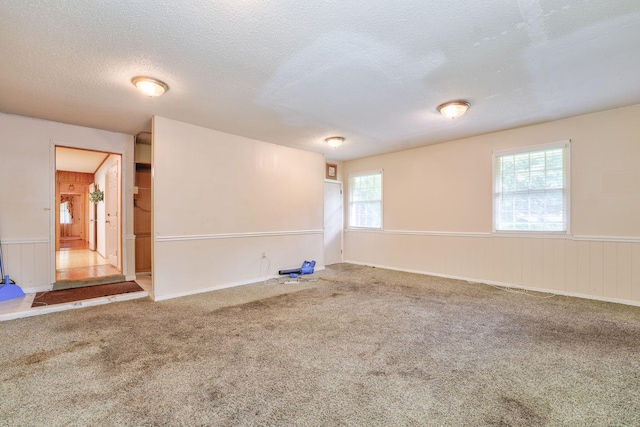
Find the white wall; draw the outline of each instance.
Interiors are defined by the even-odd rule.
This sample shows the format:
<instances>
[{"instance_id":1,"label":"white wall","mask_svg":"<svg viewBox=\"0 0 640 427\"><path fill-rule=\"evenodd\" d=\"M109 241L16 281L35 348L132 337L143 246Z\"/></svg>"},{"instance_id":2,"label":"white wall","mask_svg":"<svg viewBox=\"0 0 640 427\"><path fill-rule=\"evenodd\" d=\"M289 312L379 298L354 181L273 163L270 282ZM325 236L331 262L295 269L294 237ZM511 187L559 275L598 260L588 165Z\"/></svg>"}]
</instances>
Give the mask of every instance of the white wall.
<instances>
[{"instance_id":1,"label":"white wall","mask_svg":"<svg viewBox=\"0 0 640 427\"><path fill-rule=\"evenodd\" d=\"M556 292L635 304L640 302L640 123L640 105L500 132L405 151L345 162L345 173L384 168L384 232L349 231L345 235L345 260L358 263L549 290ZM545 143L571 139L571 192L570 235L559 238L555 236L531 237L521 235L513 237L492 234L492 151Z\"/></svg>"},{"instance_id":2,"label":"white wall","mask_svg":"<svg viewBox=\"0 0 640 427\"><path fill-rule=\"evenodd\" d=\"M276 275L279 269L299 267L304 260L316 260L318 269L323 267L323 183L325 163L322 155L280 146L183 123L156 116L153 122L153 233L154 237L153 260L154 299L162 299L257 281ZM268 255L266 261L261 258L263 251Z\"/></svg>"},{"instance_id":3,"label":"white wall","mask_svg":"<svg viewBox=\"0 0 640 427\"><path fill-rule=\"evenodd\" d=\"M135 261L133 227L133 136L54 122L0 113L0 156L2 163L0 170L0 235L5 265L5 274L9 274L27 292L48 289L55 280L55 267L53 263L55 252L55 216L51 209L55 207L55 180L54 145L119 153L123 155L124 200L123 205L125 216L123 237L126 241L126 257L122 272L131 280L134 276L134 265Z\"/></svg>"}]
</instances>

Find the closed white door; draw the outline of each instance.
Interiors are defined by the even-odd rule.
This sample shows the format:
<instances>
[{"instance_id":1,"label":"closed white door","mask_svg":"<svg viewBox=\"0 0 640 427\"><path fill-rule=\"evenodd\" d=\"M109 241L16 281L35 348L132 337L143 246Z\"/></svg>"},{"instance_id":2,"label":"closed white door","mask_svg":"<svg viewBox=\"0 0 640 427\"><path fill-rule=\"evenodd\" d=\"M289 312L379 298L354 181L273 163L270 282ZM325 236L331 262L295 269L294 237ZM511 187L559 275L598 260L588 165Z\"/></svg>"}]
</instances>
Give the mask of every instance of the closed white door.
<instances>
[{"instance_id":1,"label":"closed white door","mask_svg":"<svg viewBox=\"0 0 640 427\"><path fill-rule=\"evenodd\" d=\"M89 202L89 213L88 236L88 244L90 250L95 251L97 242L96 235L96 203ZM91 183L89 187L89 193L94 192L96 188L95 184Z\"/></svg>"},{"instance_id":2,"label":"closed white door","mask_svg":"<svg viewBox=\"0 0 640 427\"><path fill-rule=\"evenodd\" d=\"M118 174L118 165L116 164L109 168L106 178L106 189L104 197L105 201L106 219L106 252L109 263L118 268L118 255L119 251L118 244L118 225L119 221L118 208L119 201Z\"/></svg>"},{"instance_id":3,"label":"closed white door","mask_svg":"<svg viewBox=\"0 0 640 427\"><path fill-rule=\"evenodd\" d=\"M324 260L325 266L342 262L342 258L343 206L342 183L336 182L325 181L324 189Z\"/></svg>"}]
</instances>

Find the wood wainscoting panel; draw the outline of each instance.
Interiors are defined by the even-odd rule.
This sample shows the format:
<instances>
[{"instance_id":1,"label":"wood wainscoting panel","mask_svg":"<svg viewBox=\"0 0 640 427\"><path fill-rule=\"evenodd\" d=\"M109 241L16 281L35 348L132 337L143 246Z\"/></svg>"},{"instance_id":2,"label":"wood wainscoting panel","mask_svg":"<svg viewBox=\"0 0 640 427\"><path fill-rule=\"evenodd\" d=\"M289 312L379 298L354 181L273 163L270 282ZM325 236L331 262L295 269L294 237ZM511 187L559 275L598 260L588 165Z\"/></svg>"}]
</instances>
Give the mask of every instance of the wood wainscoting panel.
<instances>
[{"instance_id":1,"label":"wood wainscoting panel","mask_svg":"<svg viewBox=\"0 0 640 427\"><path fill-rule=\"evenodd\" d=\"M135 269L136 273L141 272L151 272L151 236L141 236L137 235L135 239Z\"/></svg>"},{"instance_id":2,"label":"wood wainscoting panel","mask_svg":"<svg viewBox=\"0 0 640 427\"><path fill-rule=\"evenodd\" d=\"M151 212L152 208L151 189L151 171L150 167L143 165L137 165L136 176L136 184L138 188L138 192L134 197L134 232L136 236L135 243L135 256L136 272L151 272Z\"/></svg>"}]
</instances>

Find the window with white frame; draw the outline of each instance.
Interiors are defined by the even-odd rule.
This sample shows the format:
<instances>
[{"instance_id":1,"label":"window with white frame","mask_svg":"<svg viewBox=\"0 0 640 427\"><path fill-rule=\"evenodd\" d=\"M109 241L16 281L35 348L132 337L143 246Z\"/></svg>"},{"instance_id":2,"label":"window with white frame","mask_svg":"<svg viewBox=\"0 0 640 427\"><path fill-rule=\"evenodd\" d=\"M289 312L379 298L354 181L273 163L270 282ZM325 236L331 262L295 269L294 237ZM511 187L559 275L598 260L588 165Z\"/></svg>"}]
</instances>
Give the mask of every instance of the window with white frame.
<instances>
[{"instance_id":1,"label":"window with white frame","mask_svg":"<svg viewBox=\"0 0 640 427\"><path fill-rule=\"evenodd\" d=\"M366 172L354 174L349 174L349 227L356 228L382 229L382 170L378 171Z\"/></svg>"},{"instance_id":2,"label":"window with white frame","mask_svg":"<svg viewBox=\"0 0 640 427\"><path fill-rule=\"evenodd\" d=\"M493 213L495 231L505 231L568 232L569 196L569 141L548 144L512 150L494 152L494 196Z\"/></svg>"}]
</instances>

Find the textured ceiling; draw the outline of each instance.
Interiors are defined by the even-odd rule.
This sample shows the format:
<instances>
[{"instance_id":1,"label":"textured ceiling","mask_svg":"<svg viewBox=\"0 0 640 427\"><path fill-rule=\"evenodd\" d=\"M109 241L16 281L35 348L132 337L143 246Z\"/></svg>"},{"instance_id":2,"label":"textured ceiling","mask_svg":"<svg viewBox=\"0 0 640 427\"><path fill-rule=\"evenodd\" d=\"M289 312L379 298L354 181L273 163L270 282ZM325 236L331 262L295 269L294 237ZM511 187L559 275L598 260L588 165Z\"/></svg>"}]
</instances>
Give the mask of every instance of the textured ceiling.
<instances>
[{"instance_id":1,"label":"textured ceiling","mask_svg":"<svg viewBox=\"0 0 640 427\"><path fill-rule=\"evenodd\" d=\"M0 5L0 111L132 134L149 130L152 114L270 142L325 153L330 159L343 160L413 147L534 123L640 103L640 0L478 0L474 1L394 0L313 1L199 0L180 2L169 0L108 1L66 0L1 0ZM148 98L137 92L129 80L136 75L149 75L165 81L171 88L162 98ZM462 97L473 105L467 115L453 121L437 114L436 105ZM332 150L322 141L333 134L346 137L345 145Z\"/></svg>"},{"instance_id":2,"label":"textured ceiling","mask_svg":"<svg viewBox=\"0 0 640 427\"><path fill-rule=\"evenodd\" d=\"M95 173L109 154L101 152L75 149L63 147L56 147L56 170L90 173Z\"/></svg>"}]
</instances>

